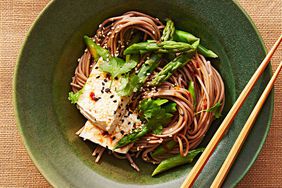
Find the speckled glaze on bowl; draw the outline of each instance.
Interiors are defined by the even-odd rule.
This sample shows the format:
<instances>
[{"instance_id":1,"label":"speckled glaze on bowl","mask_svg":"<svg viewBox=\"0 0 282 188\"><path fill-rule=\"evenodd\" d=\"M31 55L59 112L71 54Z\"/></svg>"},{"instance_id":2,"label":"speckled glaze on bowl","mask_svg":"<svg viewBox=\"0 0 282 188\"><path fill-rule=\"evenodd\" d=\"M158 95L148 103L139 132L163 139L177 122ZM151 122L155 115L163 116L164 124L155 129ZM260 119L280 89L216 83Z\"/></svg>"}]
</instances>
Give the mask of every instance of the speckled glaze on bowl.
<instances>
[{"instance_id":1,"label":"speckled glaze on bowl","mask_svg":"<svg viewBox=\"0 0 282 188\"><path fill-rule=\"evenodd\" d=\"M155 166L137 160L141 170L140 174L134 171L126 160L119 160L104 154L100 164L96 164L91 154L95 144L84 142L74 134L83 125L85 120L75 107L67 100L67 94L70 90L69 84L77 63L77 59L82 54L84 47L82 38L84 34L92 35L103 20L109 17L119 15L129 10L138 10L152 15L161 19L168 17L172 18L179 29L187 30L201 38L203 44L217 53L220 58L212 63L223 77L226 88L226 103L223 114L226 114L251 76L265 55L265 48L255 27L249 18L236 2L225 0L207 0L203 1L189 0L178 0L174 1L156 0L133 1L119 0L96 1L88 0L79 1L71 0L54 0L49 4L36 21L27 37L18 61L14 81L14 102L18 126L29 154L40 171L51 184L56 187L113 187L117 188L126 187L141 187L164 188L179 187L187 174L194 164L185 165L153 178L150 175ZM271 75L271 67L269 66L238 115L229 131L219 145L207 164L196 182L194 187L209 187L243 125ZM272 92L258 118L256 123L223 186L224 187L233 187L241 180L255 160L264 142L269 129L273 110L273 94ZM202 144L206 145L222 120L221 118L213 123Z\"/></svg>"}]
</instances>

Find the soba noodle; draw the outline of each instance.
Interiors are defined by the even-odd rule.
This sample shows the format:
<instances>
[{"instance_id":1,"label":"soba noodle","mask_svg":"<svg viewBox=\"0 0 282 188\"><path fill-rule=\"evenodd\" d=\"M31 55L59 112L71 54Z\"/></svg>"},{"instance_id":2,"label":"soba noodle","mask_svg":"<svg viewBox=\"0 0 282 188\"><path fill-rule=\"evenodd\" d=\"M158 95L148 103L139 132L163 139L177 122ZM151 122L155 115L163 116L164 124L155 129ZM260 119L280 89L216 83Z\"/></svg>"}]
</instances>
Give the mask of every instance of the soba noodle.
<instances>
[{"instance_id":1,"label":"soba noodle","mask_svg":"<svg viewBox=\"0 0 282 188\"><path fill-rule=\"evenodd\" d=\"M186 156L190 150L196 148L201 142L214 119L214 114L204 111L210 108L217 103L221 102L221 111L224 105L224 85L221 77L214 67L200 54L196 53L192 60L182 68L175 71L171 77L165 82L156 87L144 87L139 96L133 98L132 103L138 103L139 100L146 98L164 98L177 103L177 113L169 124L165 127L160 135L148 134L137 141L126 155L113 152L114 156L120 159L128 158L133 168L139 171L138 167L131 158L141 156L143 160L154 163L155 164L166 158L170 154L180 153L182 156ZM139 12L131 11L121 16L113 17L106 20L100 25L94 37L95 42L101 46L109 50L112 55L122 57L123 50L129 45L134 33L138 31L143 33L143 40L151 39L159 41L161 36L161 32L164 26L158 19ZM80 59L71 84L73 92L76 92L83 87L91 71L91 67L95 63L87 49ZM150 155L158 146L173 139L177 144L172 150L168 150L166 154L161 155L157 157L153 157ZM106 149L98 145L93 153L96 158L97 163ZM196 101L193 101L193 98L187 89L190 81L194 81L195 87ZM143 64L147 56L145 54L141 59L137 67ZM153 75L158 73L162 68L160 65Z\"/></svg>"}]
</instances>

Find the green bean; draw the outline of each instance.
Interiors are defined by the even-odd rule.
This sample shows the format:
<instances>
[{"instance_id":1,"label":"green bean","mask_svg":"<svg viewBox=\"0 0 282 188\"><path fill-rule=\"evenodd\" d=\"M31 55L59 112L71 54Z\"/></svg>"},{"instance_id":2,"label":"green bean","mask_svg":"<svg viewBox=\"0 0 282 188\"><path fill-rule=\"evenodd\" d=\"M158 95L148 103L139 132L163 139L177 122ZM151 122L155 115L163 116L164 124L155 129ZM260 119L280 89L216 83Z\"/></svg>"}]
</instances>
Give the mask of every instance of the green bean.
<instances>
[{"instance_id":1,"label":"green bean","mask_svg":"<svg viewBox=\"0 0 282 188\"><path fill-rule=\"evenodd\" d=\"M202 153L204 150L204 148L200 148L190 151L186 157L183 157L179 154L177 155L167 159L161 162L157 167L152 174L152 176L154 176L160 173L168 170L175 167L188 163L192 163L194 158L200 153Z\"/></svg>"}]
</instances>

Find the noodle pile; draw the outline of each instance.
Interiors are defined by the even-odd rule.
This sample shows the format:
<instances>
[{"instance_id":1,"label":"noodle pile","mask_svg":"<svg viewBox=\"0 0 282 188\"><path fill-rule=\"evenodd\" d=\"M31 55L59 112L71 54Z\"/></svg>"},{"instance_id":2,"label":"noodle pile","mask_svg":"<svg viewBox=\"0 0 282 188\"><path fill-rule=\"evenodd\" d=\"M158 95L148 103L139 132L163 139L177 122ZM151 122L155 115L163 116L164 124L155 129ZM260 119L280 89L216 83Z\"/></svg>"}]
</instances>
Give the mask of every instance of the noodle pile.
<instances>
[{"instance_id":1,"label":"noodle pile","mask_svg":"<svg viewBox=\"0 0 282 188\"><path fill-rule=\"evenodd\" d=\"M217 103L221 102L221 111L224 105L224 85L221 77L217 71L213 68L210 62L205 59L202 55L196 53L192 60L183 67L174 72L172 76L167 81L162 83L157 87L145 87L138 96L133 97L132 103L136 104L141 100L145 98L165 98L177 104L177 113L169 124L165 127L160 135L149 134L143 137L135 143L128 153L124 155L112 152L115 157L122 159L127 159L131 162L132 167L139 171L138 167L131 158L141 156L143 160L156 164L160 162L171 154L175 154L179 153L183 156L186 156L190 150L196 148L201 142L214 119L214 113L204 111L210 108ZM148 39L159 41L161 36L161 32L164 26L158 19L139 12L131 11L120 16L107 19L100 25L94 37L95 42L101 46L109 50L113 56L123 57L122 53L125 48L130 45L130 41L136 32L141 32L144 41ZM87 49L79 60L71 85L75 93L83 87L91 71L91 67L95 63ZM172 140L177 143L172 150L168 150L166 154L161 155L157 157L153 157L149 154L155 150L158 146ZM193 101L193 98L187 89L190 81L194 81L195 87L196 101ZM102 146L97 146L93 154L98 156L95 161L98 162L105 150ZM139 62L138 66L143 64L147 56L145 54ZM162 68L160 65L151 77L158 73Z\"/></svg>"}]
</instances>

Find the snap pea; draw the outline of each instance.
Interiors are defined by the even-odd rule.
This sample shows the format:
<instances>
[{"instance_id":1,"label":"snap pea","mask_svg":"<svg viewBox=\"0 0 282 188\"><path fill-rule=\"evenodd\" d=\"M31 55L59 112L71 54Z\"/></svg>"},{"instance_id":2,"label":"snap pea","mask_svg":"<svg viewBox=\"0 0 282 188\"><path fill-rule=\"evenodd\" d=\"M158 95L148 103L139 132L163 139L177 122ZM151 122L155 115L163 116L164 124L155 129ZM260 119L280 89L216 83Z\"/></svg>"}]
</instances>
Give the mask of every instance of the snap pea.
<instances>
[{"instance_id":1,"label":"snap pea","mask_svg":"<svg viewBox=\"0 0 282 188\"><path fill-rule=\"evenodd\" d=\"M200 39L191 34L187 32L179 30L175 30L174 37L173 39L176 41L187 42L189 43L194 42L197 40L198 40Z\"/></svg>"},{"instance_id":2,"label":"snap pea","mask_svg":"<svg viewBox=\"0 0 282 188\"><path fill-rule=\"evenodd\" d=\"M105 60L110 57L110 55L109 51L96 44L90 37L86 36L84 36L84 41L87 46L88 49L95 61L96 61L101 57Z\"/></svg>"},{"instance_id":3,"label":"snap pea","mask_svg":"<svg viewBox=\"0 0 282 188\"><path fill-rule=\"evenodd\" d=\"M167 159L163 161L158 165L154 171L153 170L152 176L154 176L160 173L168 170L175 167L188 163L192 163L194 158L200 153L202 153L204 150L204 148L200 148L190 151L186 157L182 157L180 154Z\"/></svg>"},{"instance_id":4,"label":"snap pea","mask_svg":"<svg viewBox=\"0 0 282 188\"><path fill-rule=\"evenodd\" d=\"M218 56L216 53L211 50L210 50L206 48L200 44L199 43L198 49L199 53L206 57L213 58L217 58Z\"/></svg>"}]
</instances>

